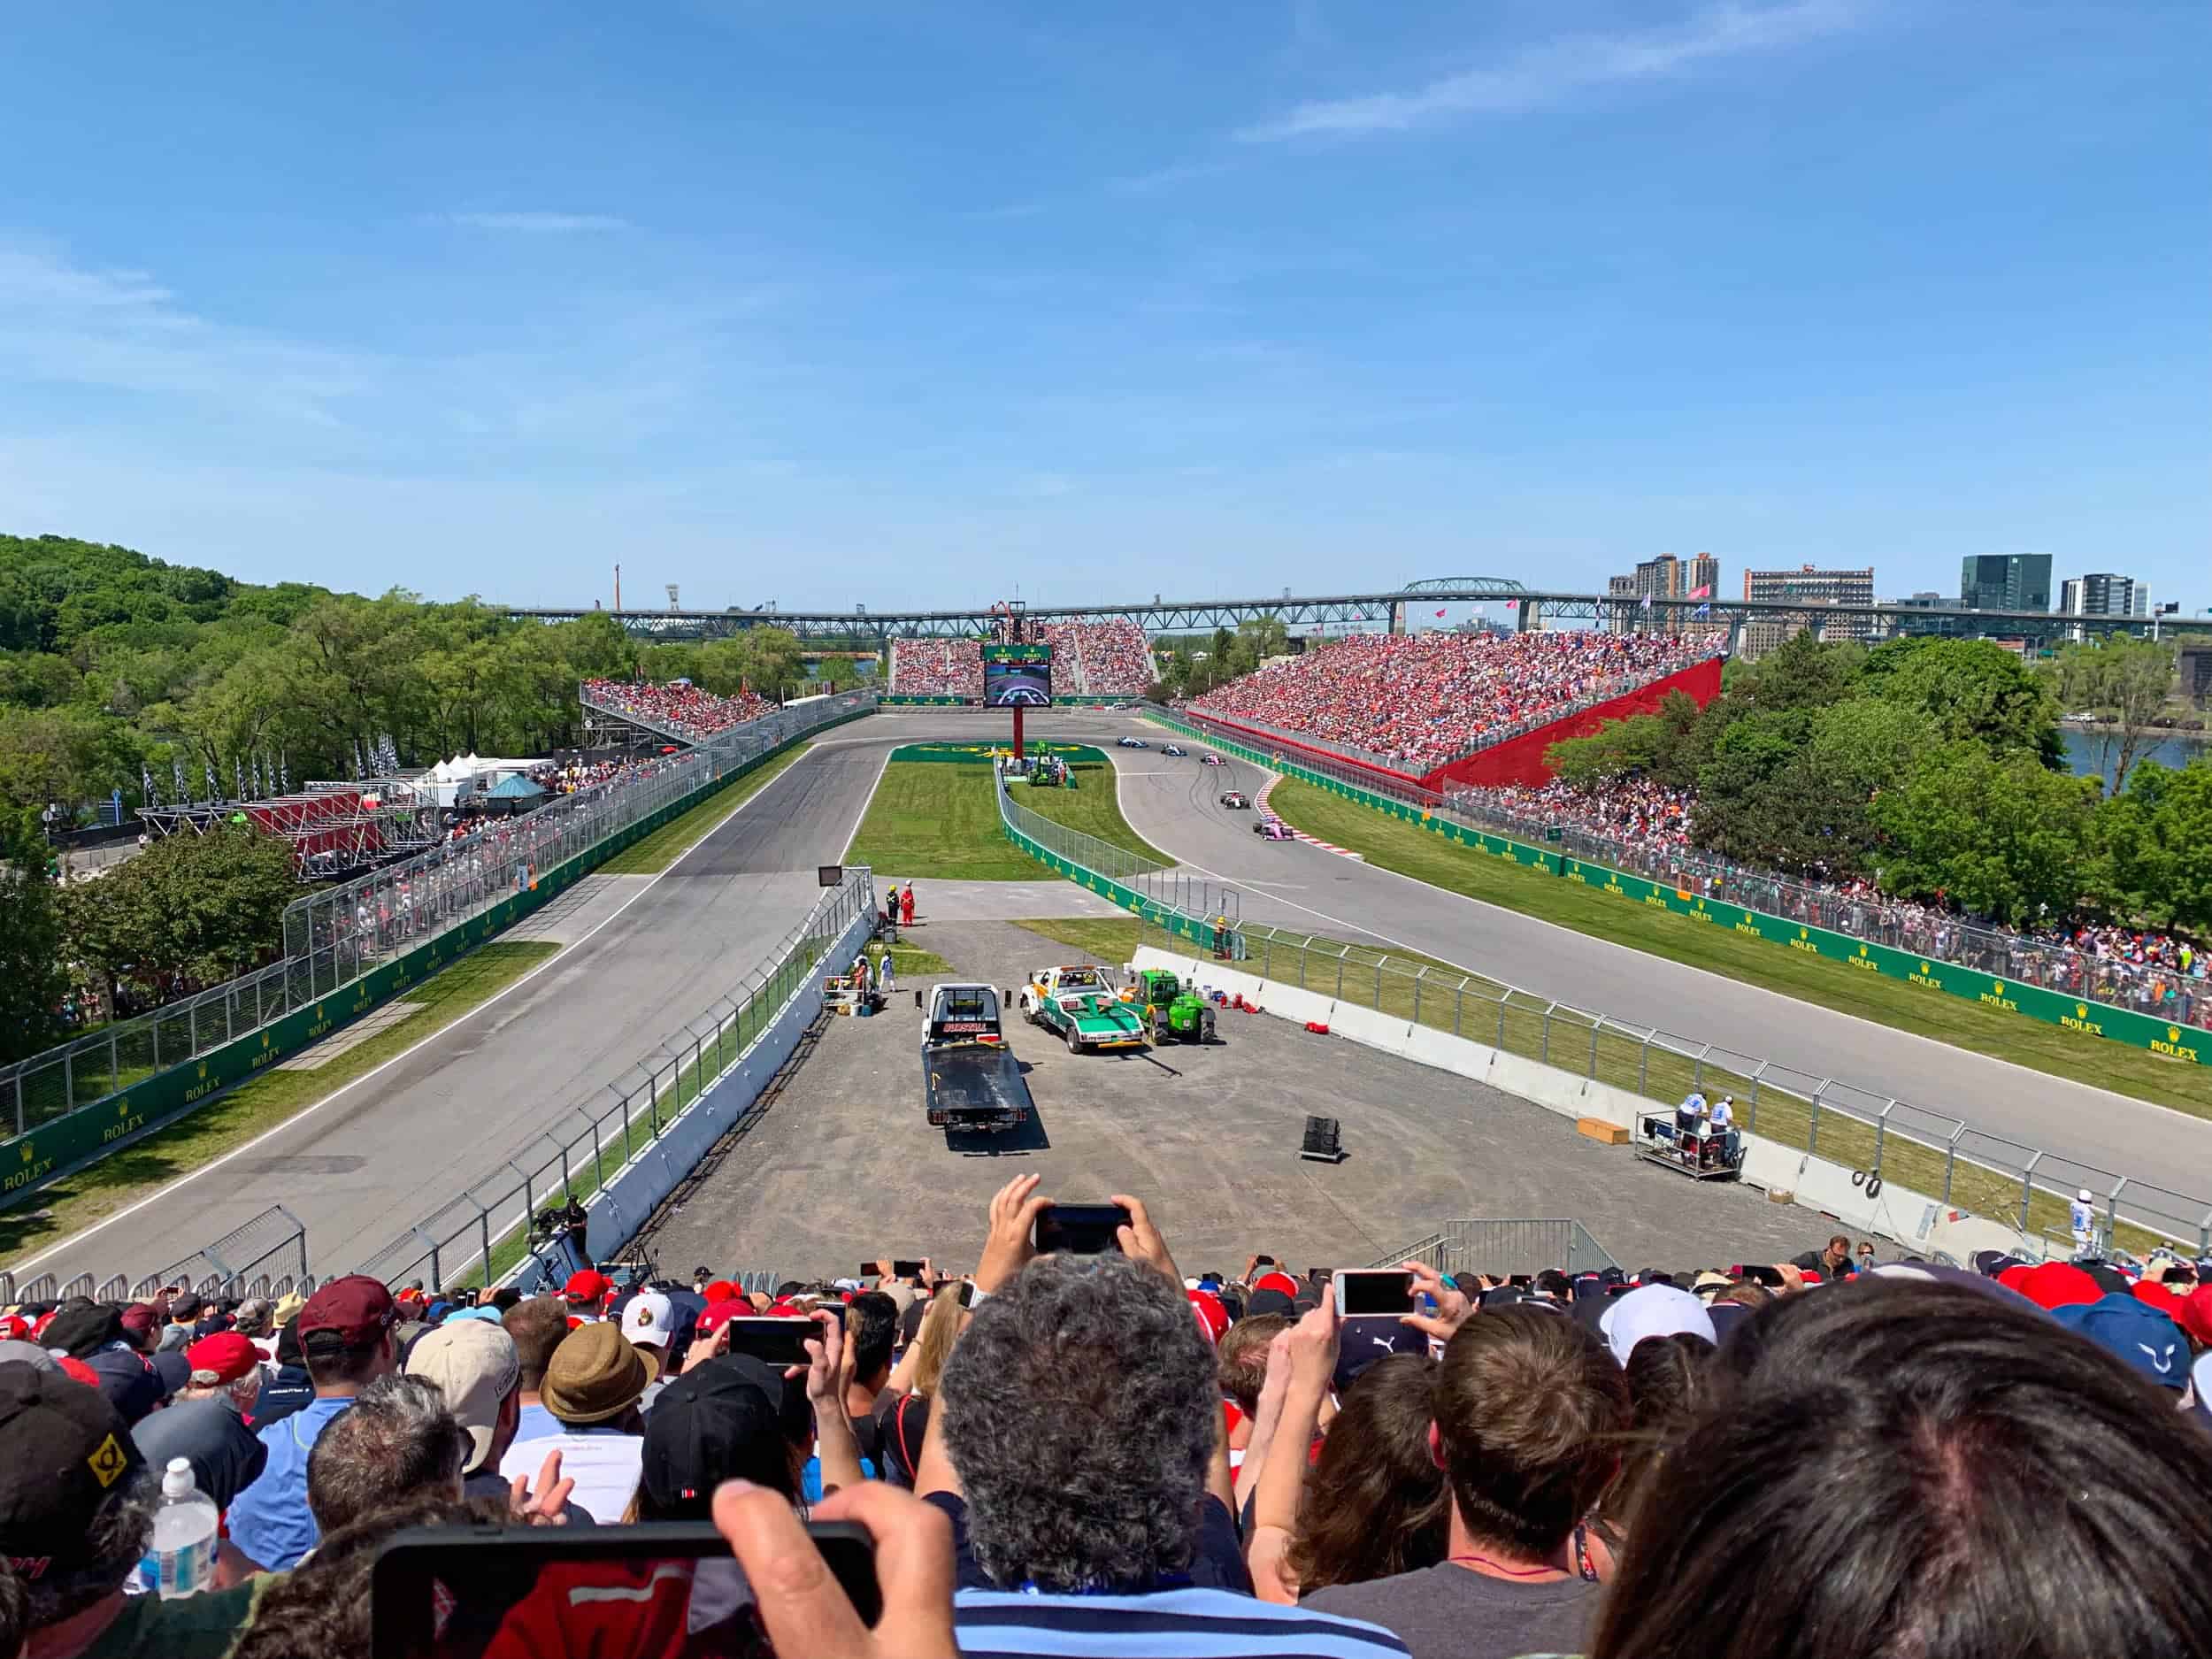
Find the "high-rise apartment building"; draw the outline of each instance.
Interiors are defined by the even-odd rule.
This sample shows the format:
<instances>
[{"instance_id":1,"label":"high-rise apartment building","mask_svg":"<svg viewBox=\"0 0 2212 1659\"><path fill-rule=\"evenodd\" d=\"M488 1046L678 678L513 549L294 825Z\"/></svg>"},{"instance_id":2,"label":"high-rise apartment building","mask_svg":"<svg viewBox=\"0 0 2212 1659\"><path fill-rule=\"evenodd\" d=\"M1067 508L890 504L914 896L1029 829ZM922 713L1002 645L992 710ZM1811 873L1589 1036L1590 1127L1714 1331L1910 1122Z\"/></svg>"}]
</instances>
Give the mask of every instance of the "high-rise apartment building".
<instances>
[{"instance_id":1,"label":"high-rise apartment building","mask_svg":"<svg viewBox=\"0 0 2212 1659\"><path fill-rule=\"evenodd\" d=\"M2090 573L2062 582L2059 613L2072 616L2119 617L2148 617L2150 594L2147 585L2131 577L2111 573Z\"/></svg>"},{"instance_id":2,"label":"high-rise apartment building","mask_svg":"<svg viewBox=\"0 0 2212 1659\"><path fill-rule=\"evenodd\" d=\"M2046 554L1965 556L1962 560L1960 599L1964 609L2047 612L2050 611L2052 556Z\"/></svg>"},{"instance_id":3,"label":"high-rise apartment building","mask_svg":"<svg viewBox=\"0 0 2212 1659\"><path fill-rule=\"evenodd\" d=\"M1873 569L1823 570L1809 565L1792 571L1746 571L1742 595L1747 602L1801 603L1805 609L1794 615L1759 615L1746 622L1744 655L1754 659L1818 620L1827 639L1870 640L1874 634L1874 618L1865 613L1824 618L1818 613L1833 607L1870 607L1873 603Z\"/></svg>"},{"instance_id":4,"label":"high-rise apartment building","mask_svg":"<svg viewBox=\"0 0 2212 1659\"><path fill-rule=\"evenodd\" d=\"M1686 592L1684 563L1673 554L1663 554L1636 565L1634 574L1635 590L1642 612L1636 626L1644 632L1679 634L1683 623L1679 610L1643 604L1644 601L1680 599Z\"/></svg>"},{"instance_id":5,"label":"high-rise apartment building","mask_svg":"<svg viewBox=\"0 0 2212 1659\"><path fill-rule=\"evenodd\" d=\"M1606 631L1616 634L1626 634L1635 631L1639 618L1632 605L1636 596L1636 582L1633 575L1615 575L1608 579L1608 598L1613 602L1607 607Z\"/></svg>"}]
</instances>

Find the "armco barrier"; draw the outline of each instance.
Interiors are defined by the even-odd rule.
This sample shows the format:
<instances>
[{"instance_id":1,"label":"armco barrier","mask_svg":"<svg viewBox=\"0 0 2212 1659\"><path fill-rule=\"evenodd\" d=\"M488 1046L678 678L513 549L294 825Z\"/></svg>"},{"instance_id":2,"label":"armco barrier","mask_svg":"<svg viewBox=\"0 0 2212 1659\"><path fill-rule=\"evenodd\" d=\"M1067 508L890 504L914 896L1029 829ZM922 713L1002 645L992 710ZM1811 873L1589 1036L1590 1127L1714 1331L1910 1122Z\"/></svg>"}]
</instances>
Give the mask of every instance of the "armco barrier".
<instances>
[{"instance_id":1,"label":"armco barrier","mask_svg":"<svg viewBox=\"0 0 2212 1659\"><path fill-rule=\"evenodd\" d=\"M810 973L739 1060L687 1107L662 1134L603 1185L588 1205L587 1248L594 1261L611 1261L719 1138L750 1109L822 1009L826 964L856 955L872 933L874 909L873 897L825 953L823 968ZM544 1287L539 1258L527 1255L511 1281L528 1295Z\"/></svg>"},{"instance_id":2,"label":"armco barrier","mask_svg":"<svg viewBox=\"0 0 2212 1659\"><path fill-rule=\"evenodd\" d=\"M2185 1062L2212 1065L2212 1031L2173 1023L2136 1011L2081 1000L1823 928L1701 896L1691 891L1512 840L1220 736L1152 708L1148 717L1209 744L1484 854L1557 876L1634 903L1658 909L1836 963L1849 971L1874 972L1936 994L1951 995Z\"/></svg>"},{"instance_id":3,"label":"armco barrier","mask_svg":"<svg viewBox=\"0 0 2212 1659\"><path fill-rule=\"evenodd\" d=\"M1162 871L1157 865L1046 818L1013 802L1002 779L994 778L1003 832L1011 843L1050 869L1178 938L1228 960L1241 956L1243 949L1233 895L1219 895L1210 883ZM1197 897L1195 907L1183 901Z\"/></svg>"},{"instance_id":4,"label":"armco barrier","mask_svg":"<svg viewBox=\"0 0 2212 1659\"><path fill-rule=\"evenodd\" d=\"M609 859L794 745L872 711L864 708L807 730L536 877L526 887L467 922L356 979L328 998L298 1009L228 1044L149 1078L113 1099L0 1143L0 1210L11 1206L42 1187L188 1114L221 1090L314 1043L435 972L539 909Z\"/></svg>"}]
</instances>

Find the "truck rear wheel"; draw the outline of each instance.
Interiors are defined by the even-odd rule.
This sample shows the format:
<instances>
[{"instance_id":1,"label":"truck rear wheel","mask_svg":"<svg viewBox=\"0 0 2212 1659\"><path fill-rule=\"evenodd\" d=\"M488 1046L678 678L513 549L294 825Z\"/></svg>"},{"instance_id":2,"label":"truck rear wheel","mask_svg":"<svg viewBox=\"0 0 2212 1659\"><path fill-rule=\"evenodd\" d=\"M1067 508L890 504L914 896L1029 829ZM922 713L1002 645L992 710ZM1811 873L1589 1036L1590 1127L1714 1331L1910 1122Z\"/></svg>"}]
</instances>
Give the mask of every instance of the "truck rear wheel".
<instances>
[{"instance_id":1,"label":"truck rear wheel","mask_svg":"<svg viewBox=\"0 0 2212 1659\"><path fill-rule=\"evenodd\" d=\"M1076 1027L1071 1023L1064 1033L1064 1039L1071 1054L1080 1054L1080 1046Z\"/></svg>"}]
</instances>

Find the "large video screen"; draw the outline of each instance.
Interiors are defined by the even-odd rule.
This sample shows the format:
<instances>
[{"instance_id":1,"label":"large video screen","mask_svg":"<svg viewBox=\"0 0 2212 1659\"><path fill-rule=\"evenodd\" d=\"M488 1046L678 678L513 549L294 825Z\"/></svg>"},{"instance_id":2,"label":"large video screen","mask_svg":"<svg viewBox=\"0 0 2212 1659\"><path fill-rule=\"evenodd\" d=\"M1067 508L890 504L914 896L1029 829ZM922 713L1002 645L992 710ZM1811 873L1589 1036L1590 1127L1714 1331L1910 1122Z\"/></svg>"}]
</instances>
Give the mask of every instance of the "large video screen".
<instances>
[{"instance_id":1,"label":"large video screen","mask_svg":"<svg viewBox=\"0 0 2212 1659\"><path fill-rule=\"evenodd\" d=\"M986 645L982 647L985 704L989 707L1046 707L1051 704L1051 648L1048 644Z\"/></svg>"}]
</instances>

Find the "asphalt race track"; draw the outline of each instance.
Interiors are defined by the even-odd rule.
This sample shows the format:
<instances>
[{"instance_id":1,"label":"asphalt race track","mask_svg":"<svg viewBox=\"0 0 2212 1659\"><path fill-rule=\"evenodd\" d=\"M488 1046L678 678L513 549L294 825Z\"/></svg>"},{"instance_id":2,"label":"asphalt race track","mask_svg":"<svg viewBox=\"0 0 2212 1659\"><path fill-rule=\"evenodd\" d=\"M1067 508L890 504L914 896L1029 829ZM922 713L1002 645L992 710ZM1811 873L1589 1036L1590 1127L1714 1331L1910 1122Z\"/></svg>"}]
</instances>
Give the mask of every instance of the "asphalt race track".
<instances>
[{"instance_id":1,"label":"asphalt race track","mask_svg":"<svg viewBox=\"0 0 2212 1659\"><path fill-rule=\"evenodd\" d=\"M879 715L820 741L661 877L593 877L559 902L571 908L556 936L576 942L505 995L254 1145L173 1185L157 1200L14 1264L17 1271L150 1274L189 1256L273 1204L284 1204L307 1225L311 1268L320 1275L349 1269L491 1171L573 1106L602 1092L676 1027L742 979L817 899L816 866L840 860L891 748L927 738L968 741L1008 729L1008 717L949 714L943 710ZM1122 725L1075 712L1029 715L1027 729L1041 738L1100 738L1110 743ZM534 936L528 923L511 936Z\"/></svg>"},{"instance_id":2,"label":"asphalt race track","mask_svg":"<svg viewBox=\"0 0 2212 1659\"><path fill-rule=\"evenodd\" d=\"M1179 738L1193 757L1176 761L1160 756L1161 730L1150 730L1150 751L1117 751L1123 813L1138 833L1194 872L1231 879L1247 920L1415 950L1589 1011L1737 1050L1870 1092L1963 1118L1978 1128L2155 1187L2212 1195L2212 1123L1893 1030L1455 895L1298 841L1265 842L1251 832L1252 813L1219 807L1218 794L1235 787L1256 797L1270 774L1248 762L1202 767L1202 742Z\"/></svg>"},{"instance_id":3,"label":"asphalt race track","mask_svg":"<svg viewBox=\"0 0 2212 1659\"><path fill-rule=\"evenodd\" d=\"M919 709L884 712L819 741L662 877L596 877L550 933L571 948L502 997L256 1144L173 1185L155 1200L15 1265L33 1271L148 1273L191 1254L275 1202L306 1223L314 1271L349 1269L609 1083L757 963L815 899L815 866L840 859L890 749L903 741L1005 740L1007 716ZM1254 815L1215 803L1225 787L1258 794L1266 774L1242 762L1218 770L1162 754L1162 730L1110 714L1071 710L1029 717L1035 737L1098 741L1116 759L1123 811L1138 833L1196 872L1239 887L1245 918L1417 950L1578 1007L1749 1053L1966 1118L1978 1127L2165 1188L2212 1194L2212 1123L1893 1031L1450 895L1299 842L1264 842L1249 830ZM1116 735L1144 734L1148 750L1116 749Z\"/></svg>"}]
</instances>

